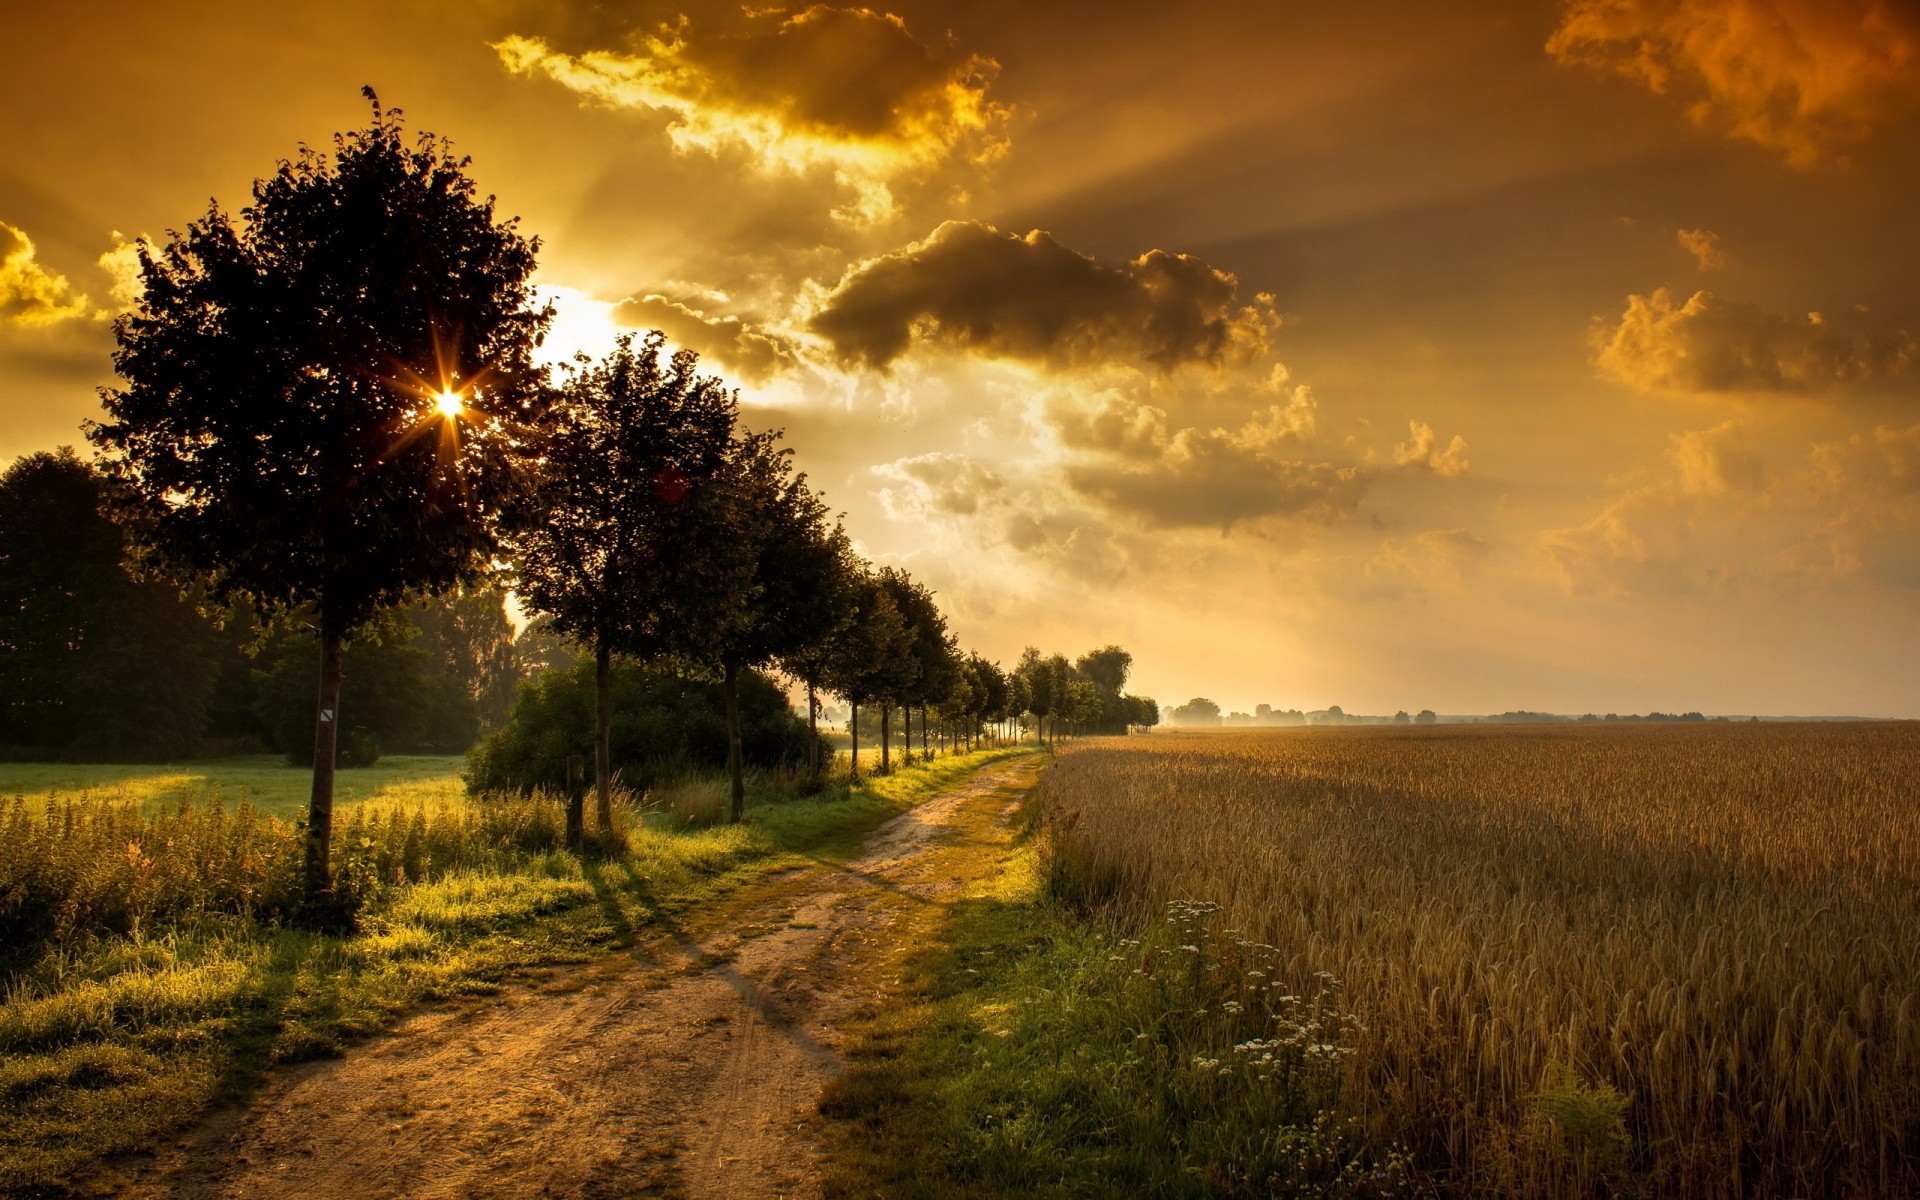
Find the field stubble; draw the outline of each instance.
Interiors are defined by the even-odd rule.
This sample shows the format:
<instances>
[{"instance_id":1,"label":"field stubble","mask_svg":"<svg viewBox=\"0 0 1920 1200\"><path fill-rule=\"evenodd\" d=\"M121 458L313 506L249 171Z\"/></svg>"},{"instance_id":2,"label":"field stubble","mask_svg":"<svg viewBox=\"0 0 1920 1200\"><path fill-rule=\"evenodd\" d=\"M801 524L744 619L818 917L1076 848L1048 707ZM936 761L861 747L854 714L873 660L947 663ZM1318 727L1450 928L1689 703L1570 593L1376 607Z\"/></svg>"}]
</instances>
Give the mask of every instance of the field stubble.
<instances>
[{"instance_id":1,"label":"field stubble","mask_svg":"<svg viewBox=\"0 0 1920 1200\"><path fill-rule=\"evenodd\" d=\"M1283 972L1299 981L1326 970L1345 982L1345 1004L1359 1021L1349 1091L1378 1135L1405 1143L1442 1189L1463 1194L1917 1195L1920 1183L1920 725L1327 730L1090 740L1063 751L1047 781L1054 890L1070 902L1136 923L1174 899L1218 901L1220 922L1278 948Z\"/></svg>"}]
</instances>

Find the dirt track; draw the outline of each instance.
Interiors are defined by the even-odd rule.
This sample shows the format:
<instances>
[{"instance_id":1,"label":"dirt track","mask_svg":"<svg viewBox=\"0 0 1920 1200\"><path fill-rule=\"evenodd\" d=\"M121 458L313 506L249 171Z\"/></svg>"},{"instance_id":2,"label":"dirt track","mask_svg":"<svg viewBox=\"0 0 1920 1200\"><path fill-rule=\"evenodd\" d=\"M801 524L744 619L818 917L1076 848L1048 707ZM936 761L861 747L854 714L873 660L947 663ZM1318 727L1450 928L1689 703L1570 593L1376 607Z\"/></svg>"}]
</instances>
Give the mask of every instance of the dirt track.
<instances>
[{"instance_id":1,"label":"dirt track","mask_svg":"<svg viewBox=\"0 0 1920 1200\"><path fill-rule=\"evenodd\" d=\"M516 990L486 1005L426 1012L344 1058L290 1069L247 1108L217 1115L130 1187L127 1194L156 1197L391 1197L568 1196L817 1197L820 1179L809 1129L821 1085L839 1066L836 1027L865 995L862 966L887 936L899 903L934 901L956 885L940 871L942 832L957 809L970 801L1005 806L1040 770L1036 758L990 765L968 781L881 827L851 862L793 871L776 886L737 900L724 934L703 941L664 933L608 964L537 990Z\"/></svg>"}]
</instances>

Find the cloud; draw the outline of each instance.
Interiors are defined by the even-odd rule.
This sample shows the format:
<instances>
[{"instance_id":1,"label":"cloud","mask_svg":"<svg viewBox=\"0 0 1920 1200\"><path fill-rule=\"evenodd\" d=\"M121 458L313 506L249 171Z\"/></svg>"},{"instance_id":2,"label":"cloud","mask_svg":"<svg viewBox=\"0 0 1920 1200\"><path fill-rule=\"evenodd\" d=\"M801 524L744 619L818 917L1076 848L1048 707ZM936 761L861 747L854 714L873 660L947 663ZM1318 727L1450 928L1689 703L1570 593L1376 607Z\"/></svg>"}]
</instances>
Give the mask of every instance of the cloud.
<instances>
[{"instance_id":1,"label":"cloud","mask_svg":"<svg viewBox=\"0 0 1920 1200\"><path fill-rule=\"evenodd\" d=\"M1066 478L1074 491L1109 508L1161 527L1217 527L1226 530L1240 523L1278 516L1331 525L1352 515L1364 493L1368 479L1360 469L1283 457L1256 432L1185 428L1172 435L1158 458L1128 462L1080 462L1066 466Z\"/></svg>"},{"instance_id":2,"label":"cloud","mask_svg":"<svg viewBox=\"0 0 1920 1200\"><path fill-rule=\"evenodd\" d=\"M1364 566L1366 579L1395 591L1438 581L1464 581L1477 577L1491 550L1486 542L1465 528L1424 531L1416 536L1412 547L1394 538L1383 539L1379 552Z\"/></svg>"},{"instance_id":3,"label":"cloud","mask_svg":"<svg viewBox=\"0 0 1920 1200\"><path fill-rule=\"evenodd\" d=\"M1780 152L1792 163L1806 167L1834 157L1839 146L1866 137L1893 109L1920 93L1920 21L1907 6L1886 0L1570 0L1545 48L1559 63L1621 75L1661 94L1672 94L1686 102L1694 122Z\"/></svg>"},{"instance_id":4,"label":"cloud","mask_svg":"<svg viewBox=\"0 0 1920 1200\"><path fill-rule=\"evenodd\" d=\"M1259 295L1247 306L1237 304L1237 278L1192 256L1153 250L1113 267L1066 248L1042 230L1014 236L978 222L948 221L924 240L854 266L824 298L809 327L828 340L841 364L884 368L919 342L940 344L988 356L1060 364L1094 363L1113 358L1139 359L1167 370L1188 363L1244 362L1266 351L1269 335L1279 322L1268 296Z\"/></svg>"},{"instance_id":5,"label":"cloud","mask_svg":"<svg viewBox=\"0 0 1920 1200\"><path fill-rule=\"evenodd\" d=\"M874 468L875 473L894 482L896 486L882 490L880 497L890 515L927 519L940 515L972 517L981 512L983 500L989 502L1009 492L1007 478L977 458L952 453L936 452L901 459Z\"/></svg>"},{"instance_id":6,"label":"cloud","mask_svg":"<svg viewBox=\"0 0 1920 1200\"><path fill-rule=\"evenodd\" d=\"M617 325L638 329L659 329L673 342L736 371L751 382L761 383L797 365L797 347L791 339L735 314L713 314L693 305L707 302L697 297L673 298L655 293L625 299L613 307L612 318Z\"/></svg>"},{"instance_id":7,"label":"cloud","mask_svg":"<svg viewBox=\"0 0 1920 1200\"><path fill-rule=\"evenodd\" d=\"M1410 441L1396 444L1394 448L1396 465L1404 469L1425 472L1449 478L1466 474L1471 465L1466 456L1467 444L1462 436L1455 434L1444 450L1436 450L1437 437L1431 426L1416 420L1409 420Z\"/></svg>"},{"instance_id":8,"label":"cloud","mask_svg":"<svg viewBox=\"0 0 1920 1200\"><path fill-rule=\"evenodd\" d=\"M1729 420L1710 429L1669 435L1668 459L1670 474L1629 488L1607 502L1600 513L1585 525L1546 531L1537 546L1556 564L1569 595L1685 594L1745 573L1743 547L1735 544L1727 523L1748 510L1766 506L1766 474L1749 449L1744 424Z\"/></svg>"},{"instance_id":9,"label":"cloud","mask_svg":"<svg viewBox=\"0 0 1920 1200\"><path fill-rule=\"evenodd\" d=\"M690 20L633 35L630 53L600 50L570 56L537 37L510 36L493 46L505 66L515 74L543 74L584 97L616 107L652 109L671 115L670 138L681 151L743 148L767 170L800 173L824 167L855 195L836 215L856 223L884 219L895 210L890 184L956 159L982 164L1005 152L1008 109L986 95L998 64L948 43L932 45L916 39L899 17L863 8L819 4L797 11L745 8L730 28L698 27Z\"/></svg>"},{"instance_id":10,"label":"cloud","mask_svg":"<svg viewBox=\"0 0 1920 1200\"><path fill-rule=\"evenodd\" d=\"M1910 587L1920 587L1920 463L1920 424L1903 429L1882 425L1869 436L1855 435L1843 441L1814 444L1807 469L1790 481L1822 519L1785 557L1803 576L1842 578L1863 574Z\"/></svg>"},{"instance_id":11,"label":"cloud","mask_svg":"<svg viewBox=\"0 0 1920 1200\"><path fill-rule=\"evenodd\" d=\"M1718 235L1707 229L1681 229L1677 231L1677 243L1696 259L1701 270L1705 271L1719 268L1725 265L1725 255L1721 249Z\"/></svg>"},{"instance_id":12,"label":"cloud","mask_svg":"<svg viewBox=\"0 0 1920 1200\"><path fill-rule=\"evenodd\" d=\"M1920 589L1920 585L1920 424L1903 429L1880 425L1872 434L1812 444L1797 467L1770 471L1750 448L1746 425L1730 420L1707 430L1670 435L1666 457L1670 471L1623 489L1587 524L1542 533L1537 546L1558 568L1568 593L1577 595L1686 594L1752 581L1803 586L1835 585L1860 577Z\"/></svg>"},{"instance_id":13,"label":"cloud","mask_svg":"<svg viewBox=\"0 0 1920 1200\"><path fill-rule=\"evenodd\" d=\"M86 296L72 293L68 281L62 276L48 270L37 262L34 244L25 232L0 221L0 323L29 327L45 327L70 319L94 317L96 313Z\"/></svg>"},{"instance_id":14,"label":"cloud","mask_svg":"<svg viewBox=\"0 0 1920 1200\"><path fill-rule=\"evenodd\" d=\"M1045 418L1067 448L1138 459L1162 457L1176 436L1175 423L1163 407L1140 401L1120 389L1106 389L1086 402L1071 393L1055 397L1045 410ZM1317 401L1309 385L1284 388L1284 370L1275 370L1279 381L1265 388L1284 400L1254 408L1236 436L1244 446L1270 449L1284 445L1304 446L1313 443L1317 417Z\"/></svg>"},{"instance_id":15,"label":"cloud","mask_svg":"<svg viewBox=\"0 0 1920 1200\"><path fill-rule=\"evenodd\" d=\"M1723 496L1731 494L1757 492L1766 486L1767 476L1760 459L1750 449L1744 426L1740 422L1729 420L1707 430L1669 435L1668 457L1676 472L1675 484L1680 494L1688 496Z\"/></svg>"},{"instance_id":16,"label":"cloud","mask_svg":"<svg viewBox=\"0 0 1920 1200\"><path fill-rule=\"evenodd\" d=\"M1812 393L1849 383L1900 375L1913 361L1917 350L1913 338L1901 330L1842 331L1814 311L1801 320L1777 316L1747 302L1723 300L1706 291L1697 292L1683 305L1676 306L1671 291L1661 287L1650 296L1632 295L1618 326L1597 325L1594 332L1595 362L1602 375L1642 391L1695 392L1742 391Z\"/></svg>"}]
</instances>

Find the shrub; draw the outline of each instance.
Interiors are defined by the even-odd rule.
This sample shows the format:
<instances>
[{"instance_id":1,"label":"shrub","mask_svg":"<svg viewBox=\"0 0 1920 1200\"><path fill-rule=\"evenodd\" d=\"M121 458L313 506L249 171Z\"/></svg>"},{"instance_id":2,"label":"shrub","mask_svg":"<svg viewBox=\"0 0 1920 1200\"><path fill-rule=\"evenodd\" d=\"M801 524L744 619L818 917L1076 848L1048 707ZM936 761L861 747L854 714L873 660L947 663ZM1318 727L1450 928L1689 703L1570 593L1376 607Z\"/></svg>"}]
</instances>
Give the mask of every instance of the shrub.
<instances>
[{"instance_id":1,"label":"shrub","mask_svg":"<svg viewBox=\"0 0 1920 1200\"><path fill-rule=\"evenodd\" d=\"M628 787L643 788L659 777L679 776L687 766L717 768L727 762L727 730L723 692L720 684L686 677L667 669L615 661L612 673L611 757L616 774ZM587 661L523 685L508 723L469 752L468 788L473 792L565 788L568 757L593 762L595 664ZM749 671L740 676L740 708L744 760L750 766L781 769L806 762L808 729L792 711L782 690L768 675Z\"/></svg>"}]
</instances>

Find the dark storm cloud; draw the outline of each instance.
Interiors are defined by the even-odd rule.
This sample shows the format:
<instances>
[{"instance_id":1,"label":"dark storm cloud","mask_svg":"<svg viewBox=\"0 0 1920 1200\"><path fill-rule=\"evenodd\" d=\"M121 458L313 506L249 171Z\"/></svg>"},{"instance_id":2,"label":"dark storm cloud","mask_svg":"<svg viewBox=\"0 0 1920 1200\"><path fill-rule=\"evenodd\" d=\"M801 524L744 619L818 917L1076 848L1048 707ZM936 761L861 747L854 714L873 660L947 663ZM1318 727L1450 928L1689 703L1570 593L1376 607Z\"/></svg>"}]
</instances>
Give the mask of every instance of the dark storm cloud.
<instances>
[{"instance_id":1,"label":"dark storm cloud","mask_svg":"<svg viewBox=\"0 0 1920 1200\"><path fill-rule=\"evenodd\" d=\"M809 323L811 330L827 339L841 364L885 368L919 341L991 356L1064 365L1138 359L1168 369L1185 364L1246 360L1266 350L1268 337L1278 321L1266 296L1239 305L1236 277L1191 256L1154 250L1121 264L1107 265L1062 246L1044 231L1012 236L979 222L949 221L924 240L857 265L844 276Z\"/></svg>"}]
</instances>

